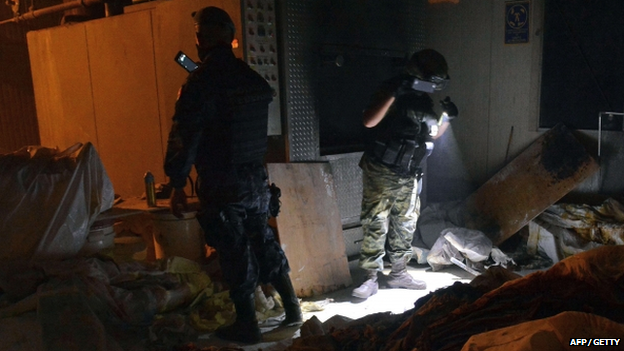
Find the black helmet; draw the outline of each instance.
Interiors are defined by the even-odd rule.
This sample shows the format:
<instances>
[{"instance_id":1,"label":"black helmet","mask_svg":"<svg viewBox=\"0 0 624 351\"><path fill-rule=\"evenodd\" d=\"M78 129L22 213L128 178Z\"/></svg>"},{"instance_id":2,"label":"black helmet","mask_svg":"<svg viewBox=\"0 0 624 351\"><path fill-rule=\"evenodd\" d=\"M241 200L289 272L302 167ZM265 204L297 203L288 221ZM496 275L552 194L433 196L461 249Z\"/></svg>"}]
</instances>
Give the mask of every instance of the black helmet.
<instances>
[{"instance_id":1,"label":"black helmet","mask_svg":"<svg viewBox=\"0 0 624 351\"><path fill-rule=\"evenodd\" d=\"M235 25L231 18L226 11L214 6L209 6L202 9L191 14L194 20L196 26L207 25L213 25L218 24L230 29L232 32L232 36L235 32Z\"/></svg>"},{"instance_id":2,"label":"black helmet","mask_svg":"<svg viewBox=\"0 0 624 351\"><path fill-rule=\"evenodd\" d=\"M446 85L450 78L448 74L448 65L443 55L432 49L424 49L413 54L406 65L406 71L407 73L420 79L435 83L437 87L436 90L442 90Z\"/></svg>"}]
</instances>

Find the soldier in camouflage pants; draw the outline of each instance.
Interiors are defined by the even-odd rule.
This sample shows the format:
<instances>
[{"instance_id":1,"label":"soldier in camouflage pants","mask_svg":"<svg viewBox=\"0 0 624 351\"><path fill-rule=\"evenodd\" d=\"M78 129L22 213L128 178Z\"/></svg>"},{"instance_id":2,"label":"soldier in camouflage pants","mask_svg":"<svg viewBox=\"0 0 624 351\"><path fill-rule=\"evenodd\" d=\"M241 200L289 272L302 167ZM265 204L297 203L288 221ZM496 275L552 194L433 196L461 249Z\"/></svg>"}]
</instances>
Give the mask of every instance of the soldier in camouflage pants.
<instances>
[{"instance_id":1,"label":"soldier in camouflage pants","mask_svg":"<svg viewBox=\"0 0 624 351\"><path fill-rule=\"evenodd\" d=\"M414 177L400 177L383 165L371 162L364 156L360 165L363 170L363 193L361 219L362 228L365 233L361 248L360 259L360 267L369 270L383 271L383 255L387 253L391 262L408 262L412 256L411 244L420 210L420 200L417 193L418 178ZM388 247L385 251L386 241L388 242Z\"/></svg>"},{"instance_id":2,"label":"soldier in camouflage pants","mask_svg":"<svg viewBox=\"0 0 624 351\"><path fill-rule=\"evenodd\" d=\"M363 238L359 264L367 273L364 283L352 291L352 295L358 298L366 298L378 292L377 274L383 270L383 258L387 253L392 267L386 283L392 288L425 289L426 283L413 278L407 271L407 264L412 256L412 240L420 210L418 186L422 174L421 165L433 149L433 140L442 135L449 125L450 120L458 115L457 108L448 97L441 102L443 112L438 119L433 109L433 101L421 86L442 87L448 82L447 64L443 56L434 50L426 49L416 53L410 58L404 73L393 77L383 82L363 112L363 124L372 131L360 163L363 174L363 193L361 219Z\"/></svg>"},{"instance_id":3,"label":"soldier in camouflage pants","mask_svg":"<svg viewBox=\"0 0 624 351\"><path fill-rule=\"evenodd\" d=\"M407 263L411 260L412 254L411 244L420 212L420 200L418 194L418 176L400 176L382 164L371 162L365 154L360 163L363 173L363 193L361 219L362 228L364 233L360 254L359 266L367 271L367 280L359 287L353 291L353 296L360 298L366 298L376 293L378 288L377 278L378 272L383 271L383 257L387 254L392 266L387 282L391 288L426 289L426 283L412 278L407 271Z\"/></svg>"}]
</instances>

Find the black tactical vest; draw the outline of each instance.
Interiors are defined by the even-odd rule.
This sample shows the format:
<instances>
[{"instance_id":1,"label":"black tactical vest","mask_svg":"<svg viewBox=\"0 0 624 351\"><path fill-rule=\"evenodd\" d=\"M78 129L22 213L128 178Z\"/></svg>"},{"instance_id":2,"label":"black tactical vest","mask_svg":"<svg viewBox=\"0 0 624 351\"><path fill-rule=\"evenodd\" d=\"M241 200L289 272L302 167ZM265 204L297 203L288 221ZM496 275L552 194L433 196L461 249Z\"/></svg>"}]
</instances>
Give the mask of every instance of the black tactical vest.
<instances>
[{"instance_id":1,"label":"black tactical vest","mask_svg":"<svg viewBox=\"0 0 624 351\"><path fill-rule=\"evenodd\" d=\"M376 162L382 163L399 175L408 176L415 176L420 169L421 164L427 154L425 142L432 140L429 134L430 130L425 120L427 118L435 118L432 100L427 94L415 91L398 97L382 121L376 127L374 141L366 150L368 156Z\"/></svg>"},{"instance_id":2,"label":"black tactical vest","mask_svg":"<svg viewBox=\"0 0 624 351\"><path fill-rule=\"evenodd\" d=\"M273 98L273 91L266 80L242 61L238 59L228 49L227 53L218 51L209 57L210 63L199 67L198 78L206 82L203 91L206 101L204 115L209 116L205 126L198 152L196 165L200 168L208 168L226 170L233 165L254 162L263 162L267 149L268 107Z\"/></svg>"}]
</instances>

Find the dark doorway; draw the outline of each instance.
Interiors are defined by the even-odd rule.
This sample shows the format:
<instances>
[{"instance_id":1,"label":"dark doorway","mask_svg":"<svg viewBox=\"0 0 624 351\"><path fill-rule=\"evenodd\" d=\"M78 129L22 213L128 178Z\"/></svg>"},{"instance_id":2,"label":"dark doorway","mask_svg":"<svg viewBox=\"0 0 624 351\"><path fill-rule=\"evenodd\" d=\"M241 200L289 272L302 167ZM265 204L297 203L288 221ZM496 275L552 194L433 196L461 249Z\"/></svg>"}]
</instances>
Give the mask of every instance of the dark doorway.
<instances>
[{"instance_id":1,"label":"dark doorway","mask_svg":"<svg viewBox=\"0 0 624 351\"><path fill-rule=\"evenodd\" d=\"M561 122L574 129L598 129L598 116L600 112L622 112L624 108L624 27L621 22L624 17L624 1L576 0L546 0L545 7L544 34L540 112L540 128L550 128ZM602 130L622 130L621 118L602 121Z\"/></svg>"}]
</instances>

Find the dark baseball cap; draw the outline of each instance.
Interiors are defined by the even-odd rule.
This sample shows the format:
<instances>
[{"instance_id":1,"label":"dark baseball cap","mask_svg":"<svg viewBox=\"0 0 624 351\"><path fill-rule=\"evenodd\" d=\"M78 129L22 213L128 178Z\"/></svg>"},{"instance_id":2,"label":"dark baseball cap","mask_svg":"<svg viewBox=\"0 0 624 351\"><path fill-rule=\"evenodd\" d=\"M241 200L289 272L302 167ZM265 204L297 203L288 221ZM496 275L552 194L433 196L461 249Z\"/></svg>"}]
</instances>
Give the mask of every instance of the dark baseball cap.
<instances>
[{"instance_id":1,"label":"dark baseball cap","mask_svg":"<svg viewBox=\"0 0 624 351\"><path fill-rule=\"evenodd\" d=\"M234 34L235 31L235 26L231 18L228 13L220 8L212 6L209 6L196 11L191 14L193 18L196 25L222 24L230 28Z\"/></svg>"}]
</instances>

